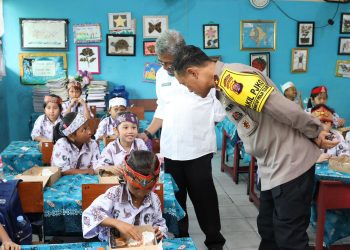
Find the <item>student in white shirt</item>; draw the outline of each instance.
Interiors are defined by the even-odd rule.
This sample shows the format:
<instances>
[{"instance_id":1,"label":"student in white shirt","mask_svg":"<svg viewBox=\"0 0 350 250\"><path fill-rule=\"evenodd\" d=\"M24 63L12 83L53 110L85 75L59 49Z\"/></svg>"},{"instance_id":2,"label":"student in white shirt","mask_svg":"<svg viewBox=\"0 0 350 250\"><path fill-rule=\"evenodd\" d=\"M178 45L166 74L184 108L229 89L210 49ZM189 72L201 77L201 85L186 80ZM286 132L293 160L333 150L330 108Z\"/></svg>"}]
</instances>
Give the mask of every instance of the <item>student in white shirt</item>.
<instances>
[{"instance_id":1,"label":"student in white shirt","mask_svg":"<svg viewBox=\"0 0 350 250\"><path fill-rule=\"evenodd\" d=\"M214 123L223 120L225 114L222 107L216 98L214 88L206 98L202 98L188 91L186 87L179 84L174 75L172 64L178 51L185 43L183 37L176 31L169 30L163 32L156 42L156 52L162 67L158 71L156 77L157 108L152 121L145 133L139 136L143 138L150 137L161 127L160 154L164 157L165 165L165 172L170 173L180 189L175 195L182 208L186 211L186 199L188 194L194 206L199 224L206 236L205 243L208 249L222 249L225 243L225 239L220 232L221 228L217 194L213 181L211 160L217 149ZM176 237L188 237L188 215L183 219L179 221L179 232Z\"/></svg>"}]
</instances>

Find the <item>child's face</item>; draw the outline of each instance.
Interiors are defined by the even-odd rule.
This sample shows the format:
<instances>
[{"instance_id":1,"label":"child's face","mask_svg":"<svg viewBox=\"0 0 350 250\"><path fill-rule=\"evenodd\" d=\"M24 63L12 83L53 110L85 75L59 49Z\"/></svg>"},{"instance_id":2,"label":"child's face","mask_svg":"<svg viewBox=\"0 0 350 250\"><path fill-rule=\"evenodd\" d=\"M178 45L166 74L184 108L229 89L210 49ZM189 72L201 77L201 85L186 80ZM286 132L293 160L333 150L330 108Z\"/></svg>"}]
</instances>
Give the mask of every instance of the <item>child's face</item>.
<instances>
[{"instance_id":1,"label":"child's face","mask_svg":"<svg viewBox=\"0 0 350 250\"><path fill-rule=\"evenodd\" d=\"M127 186L131 194L137 199L144 199L146 195L147 195L152 191L153 187L150 188L145 190L137 188L132 185L128 183L127 182Z\"/></svg>"},{"instance_id":2,"label":"child's face","mask_svg":"<svg viewBox=\"0 0 350 250\"><path fill-rule=\"evenodd\" d=\"M111 107L109 110L109 113L114 120L116 118L118 113L125 111L126 111L126 107L124 106L113 106L115 107Z\"/></svg>"},{"instance_id":3,"label":"child's face","mask_svg":"<svg viewBox=\"0 0 350 250\"><path fill-rule=\"evenodd\" d=\"M136 124L126 121L119 124L119 125L116 129L117 134L121 140L128 143L132 143L135 139L138 133L138 128Z\"/></svg>"},{"instance_id":4,"label":"child's face","mask_svg":"<svg viewBox=\"0 0 350 250\"><path fill-rule=\"evenodd\" d=\"M70 98L73 99L71 98L76 98L80 97L81 93L81 90L73 87L71 87L68 92Z\"/></svg>"},{"instance_id":5,"label":"child's face","mask_svg":"<svg viewBox=\"0 0 350 250\"><path fill-rule=\"evenodd\" d=\"M295 87L293 86L291 87L286 90L285 91L284 93L287 98L293 101L294 101L297 95L297 92Z\"/></svg>"},{"instance_id":6,"label":"child's face","mask_svg":"<svg viewBox=\"0 0 350 250\"><path fill-rule=\"evenodd\" d=\"M73 141L74 142L78 142L76 143L83 144L89 142L91 138L91 131L89 127L87 122L86 122L78 129L77 129L75 133L71 135L70 136Z\"/></svg>"},{"instance_id":7,"label":"child's face","mask_svg":"<svg viewBox=\"0 0 350 250\"><path fill-rule=\"evenodd\" d=\"M325 93L321 93L319 94L311 100L313 101L315 105L322 104L326 104L328 97L327 99L327 94Z\"/></svg>"},{"instance_id":8,"label":"child's face","mask_svg":"<svg viewBox=\"0 0 350 250\"><path fill-rule=\"evenodd\" d=\"M55 122L59 116L60 114L60 110L58 105L59 104L50 102L46 105L45 109L45 113L47 117L48 117L50 121Z\"/></svg>"}]
</instances>

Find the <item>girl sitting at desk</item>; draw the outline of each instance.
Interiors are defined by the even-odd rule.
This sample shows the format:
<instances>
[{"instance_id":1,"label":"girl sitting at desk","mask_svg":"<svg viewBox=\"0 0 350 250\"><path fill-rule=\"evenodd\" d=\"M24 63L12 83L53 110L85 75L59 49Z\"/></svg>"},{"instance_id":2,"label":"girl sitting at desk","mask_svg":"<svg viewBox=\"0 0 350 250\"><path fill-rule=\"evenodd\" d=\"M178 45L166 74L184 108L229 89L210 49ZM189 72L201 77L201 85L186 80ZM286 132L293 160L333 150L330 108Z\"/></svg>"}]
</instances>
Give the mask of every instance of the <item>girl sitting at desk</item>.
<instances>
[{"instance_id":1,"label":"girl sitting at desk","mask_svg":"<svg viewBox=\"0 0 350 250\"><path fill-rule=\"evenodd\" d=\"M53 136L55 145L54 145L51 162L52 166L60 167L63 175L82 174L94 174L93 166L96 164L100 154L97 143L93 140L91 140L91 131L84 116L79 113L71 112L62 118L62 121L54 127L54 134Z\"/></svg>"},{"instance_id":2,"label":"girl sitting at desk","mask_svg":"<svg viewBox=\"0 0 350 250\"><path fill-rule=\"evenodd\" d=\"M35 122L33 128L31 135L32 140L40 142L52 142L53 138L53 127L61 121L62 103L62 99L56 95L52 94L44 97L44 103L43 105L45 114L39 116Z\"/></svg>"},{"instance_id":3,"label":"girl sitting at desk","mask_svg":"<svg viewBox=\"0 0 350 250\"><path fill-rule=\"evenodd\" d=\"M122 171L127 184L114 186L107 190L105 194L101 195L83 212L82 216L83 238L92 238L98 235L100 240L107 241L109 228L115 228L122 234L135 240L141 241L141 236L134 226L141 225L152 225L155 231L156 238L159 240L167 233L167 229L165 220L162 216L161 205L160 201L157 195L152 191L158 179L160 171L160 163L156 155L148 151L141 150L139 151L133 151L130 155L125 157Z\"/></svg>"}]
</instances>

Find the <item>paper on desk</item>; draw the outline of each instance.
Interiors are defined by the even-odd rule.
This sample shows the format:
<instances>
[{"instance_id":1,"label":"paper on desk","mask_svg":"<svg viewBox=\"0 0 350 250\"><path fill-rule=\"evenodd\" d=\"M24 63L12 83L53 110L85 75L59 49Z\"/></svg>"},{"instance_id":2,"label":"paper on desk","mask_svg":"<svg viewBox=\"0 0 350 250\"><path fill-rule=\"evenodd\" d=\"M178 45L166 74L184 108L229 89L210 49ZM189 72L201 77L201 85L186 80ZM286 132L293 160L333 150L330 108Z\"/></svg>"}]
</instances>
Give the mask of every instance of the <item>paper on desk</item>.
<instances>
[{"instance_id":1,"label":"paper on desk","mask_svg":"<svg viewBox=\"0 0 350 250\"><path fill-rule=\"evenodd\" d=\"M22 148L21 146L21 150L26 151L27 151L31 148L23 146Z\"/></svg>"}]
</instances>

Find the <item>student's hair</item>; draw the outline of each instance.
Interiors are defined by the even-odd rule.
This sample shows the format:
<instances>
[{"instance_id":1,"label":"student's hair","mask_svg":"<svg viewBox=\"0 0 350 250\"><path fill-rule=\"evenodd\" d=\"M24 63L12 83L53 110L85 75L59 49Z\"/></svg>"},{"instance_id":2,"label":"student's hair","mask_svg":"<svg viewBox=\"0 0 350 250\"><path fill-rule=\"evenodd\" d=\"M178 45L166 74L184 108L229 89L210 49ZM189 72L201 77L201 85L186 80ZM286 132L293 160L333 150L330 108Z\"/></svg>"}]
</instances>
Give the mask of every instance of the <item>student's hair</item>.
<instances>
[{"instance_id":1,"label":"student's hair","mask_svg":"<svg viewBox=\"0 0 350 250\"><path fill-rule=\"evenodd\" d=\"M318 109L322 107L327 110L333 114L335 113L334 109L331 108L324 104L319 104L317 105L313 107L312 106L311 112L313 112L313 111Z\"/></svg>"},{"instance_id":2,"label":"student's hair","mask_svg":"<svg viewBox=\"0 0 350 250\"><path fill-rule=\"evenodd\" d=\"M311 108L313 107L312 103L312 99L313 99L321 93L313 94L312 92L316 89L321 87L323 86L317 86L313 88L312 88L310 96L308 100L307 107L307 108ZM328 99L328 94L326 91L326 95Z\"/></svg>"},{"instance_id":3,"label":"student's hair","mask_svg":"<svg viewBox=\"0 0 350 250\"><path fill-rule=\"evenodd\" d=\"M135 171L143 175L148 175L154 173L157 168L158 168L159 162L158 157L152 152L144 150L137 150L131 152L126 161L129 166Z\"/></svg>"},{"instance_id":4,"label":"student's hair","mask_svg":"<svg viewBox=\"0 0 350 250\"><path fill-rule=\"evenodd\" d=\"M61 99L60 97L54 94L52 94L48 95L48 96L56 98ZM61 113L63 109L61 102L60 104L57 104L59 108L60 112ZM43 108L45 109L48 103L44 102L43 104Z\"/></svg>"},{"instance_id":5,"label":"student's hair","mask_svg":"<svg viewBox=\"0 0 350 250\"><path fill-rule=\"evenodd\" d=\"M184 39L180 33L174 30L165 30L156 41L155 50L157 55L166 55L176 56L179 50L184 46L185 46L185 42Z\"/></svg>"},{"instance_id":6,"label":"student's hair","mask_svg":"<svg viewBox=\"0 0 350 250\"><path fill-rule=\"evenodd\" d=\"M176 59L173 65L173 66L175 70L179 75L183 74L186 69L192 66L202 66L209 62L213 61L199 48L195 46L191 45L187 45L182 48L178 53L176 57Z\"/></svg>"},{"instance_id":7,"label":"student's hair","mask_svg":"<svg viewBox=\"0 0 350 250\"><path fill-rule=\"evenodd\" d=\"M77 113L75 112L71 112L67 114L66 114L59 123L56 124L53 129L53 139L54 145L60 138L67 137L62 132L63 130L71 124L77 115ZM76 133L77 132L73 132L72 134Z\"/></svg>"}]
</instances>

